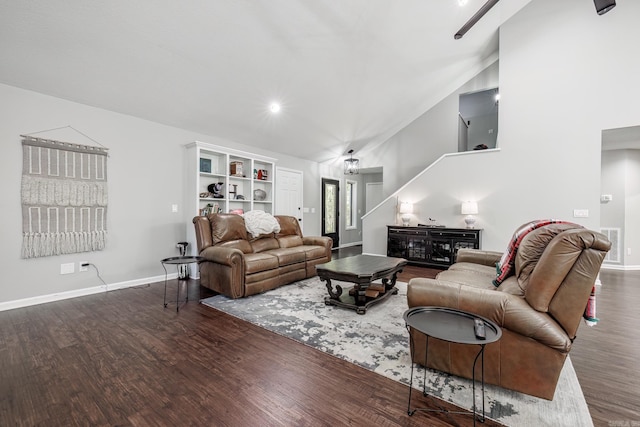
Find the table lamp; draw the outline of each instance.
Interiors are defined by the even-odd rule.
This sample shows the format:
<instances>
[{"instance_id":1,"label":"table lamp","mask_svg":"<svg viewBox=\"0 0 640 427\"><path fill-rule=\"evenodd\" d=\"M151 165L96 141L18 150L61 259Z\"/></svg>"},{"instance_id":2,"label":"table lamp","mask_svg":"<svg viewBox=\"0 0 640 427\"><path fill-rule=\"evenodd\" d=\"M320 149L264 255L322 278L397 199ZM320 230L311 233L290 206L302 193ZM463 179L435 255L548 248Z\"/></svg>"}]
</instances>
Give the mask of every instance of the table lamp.
<instances>
[{"instance_id":1,"label":"table lamp","mask_svg":"<svg viewBox=\"0 0 640 427\"><path fill-rule=\"evenodd\" d=\"M461 212L462 215L467 215L464 220L467 225L468 229L474 228L476 220L473 215L478 214L478 206L477 202L471 201L467 201L462 203Z\"/></svg>"},{"instance_id":2,"label":"table lamp","mask_svg":"<svg viewBox=\"0 0 640 427\"><path fill-rule=\"evenodd\" d=\"M402 224L404 227L409 226L410 220L410 216L413 212L413 207L412 203L407 202L403 202L400 204L399 213L401 214Z\"/></svg>"}]
</instances>

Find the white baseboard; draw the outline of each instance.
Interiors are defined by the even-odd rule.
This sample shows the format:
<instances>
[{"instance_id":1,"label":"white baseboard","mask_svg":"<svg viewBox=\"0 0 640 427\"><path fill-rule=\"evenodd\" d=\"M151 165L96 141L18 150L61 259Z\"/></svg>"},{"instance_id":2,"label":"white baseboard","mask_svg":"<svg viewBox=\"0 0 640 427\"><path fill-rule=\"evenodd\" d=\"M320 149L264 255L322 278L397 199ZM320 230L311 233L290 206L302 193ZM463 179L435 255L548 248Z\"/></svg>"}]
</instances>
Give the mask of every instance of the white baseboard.
<instances>
[{"instance_id":1,"label":"white baseboard","mask_svg":"<svg viewBox=\"0 0 640 427\"><path fill-rule=\"evenodd\" d=\"M341 245L335 248L332 248L332 250L343 249L349 247L357 246L361 246L362 245L362 241L358 242L354 242L345 244L341 244Z\"/></svg>"},{"instance_id":2,"label":"white baseboard","mask_svg":"<svg viewBox=\"0 0 640 427\"><path fill-rule=\"evenodd\" d=\"M111 291L164 281L166 276L163 275L140 279L92 287L38 296L5 302L0 302L0 311L4 311L19 308L68 299ZM175 279L179 276L177 272L166 275L168 280Z\"/></svg>"},{"instance_id":3,"label":"white baseboard","mask_svg":"<svg viewBox=\"0 0 640 427\"><path fill-rule=\"evenodd\" d=\"M606 270L610 270L629 271L636 271L640 270L640 265L620 265L606 264L602 264L602 265L601 269Z\"/></svg>"}]
</instances>

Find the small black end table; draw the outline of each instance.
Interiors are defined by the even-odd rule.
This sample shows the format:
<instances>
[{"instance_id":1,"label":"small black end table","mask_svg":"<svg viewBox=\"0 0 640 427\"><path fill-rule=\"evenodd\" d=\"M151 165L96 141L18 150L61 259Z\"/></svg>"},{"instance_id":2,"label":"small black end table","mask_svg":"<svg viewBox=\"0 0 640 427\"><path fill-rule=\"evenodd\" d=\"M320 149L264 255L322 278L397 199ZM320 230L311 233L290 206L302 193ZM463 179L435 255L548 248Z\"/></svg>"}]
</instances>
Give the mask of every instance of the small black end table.
<instances>
[{"instance_id":1,"label":"small black end table","mask_svg":"<svg viewBox=\"0 0 640 427\"><path fill-rule=\"evenodd\" d=\"M200 261L204 261L204 258L199 256L179 256L175 257L172 257L161 260L162 265L165 272L164 295L164 300L163 304L165 309L168 305L166 297L167 282L168 276L166 268L166 264L175 265L181 265L202 262ZM180 283L177 287L176 306L176 311L179 311L179 309ZM189 301L188 300L188 291L185 298L185 302Z\"/></svg>"},{"instance_id":2,"label":"small black end table","mask_svg":"<svg viewBox=\"0 0 640 427\"><path fill-rule=\"evenodd\" d=\"M405 311L404 318L411 342L411 372L407 413L411 417L416 411L443 412L466 414L472 414L474 427L478 415L476 403L475 388L475 368L479 357L481 361L482 413L480 421L485 422L484 368L484 350L486 345L497 341L501 338L502 330L497 324L483 317L465 311L443 307L421 306ZM473 362L472 373L473 404L472 411L454 411L426 408L417 408L411 411L411 399L414 365L413 360L414 356L413 352L414 346L411 328L423 333L426 337L425 344L425 361L423 383L423 396L428 396L426 389L426 377L429 339L430 337L454 343L475 345L479 345L480 349ZM486 338L481 340L474 335L474 319L478 319L484 322Z\"/></svg>"}]
</instances>

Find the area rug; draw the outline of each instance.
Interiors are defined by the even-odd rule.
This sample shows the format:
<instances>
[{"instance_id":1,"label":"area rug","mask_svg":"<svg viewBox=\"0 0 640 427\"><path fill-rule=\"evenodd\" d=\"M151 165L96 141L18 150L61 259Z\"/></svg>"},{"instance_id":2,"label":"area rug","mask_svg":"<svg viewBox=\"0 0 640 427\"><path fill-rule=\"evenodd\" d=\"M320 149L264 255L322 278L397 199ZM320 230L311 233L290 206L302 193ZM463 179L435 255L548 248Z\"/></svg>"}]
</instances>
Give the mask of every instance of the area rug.
<instances>
[{"instance_id":1,"label":"area rug","mask_svg":"<svg viewBox=\"0 0 640 427\"><path fill-rule=\"evenodd\" d=\"M219 294L201 301L205 305L219 310L353 363L397 381L408 385L411 367L410 362L408 334L403 319L403 313L407 308L405 283L397 282L398 294L368 309L365 315L358 315L354 310L324 305L324 298L327 293L325 285L317 278L311 278L243 299L230 299ZM570 359L566 359L553 402L489 385L485 387L487 417L509 426L593 426L585 400ZM472 386L469 380L432 370L427 370L427 388L435 396L463 408L471 409L472 399ZM414 375L414 387L421 390L423 372L421 367ZM344 283L343 288L349 288L350 284ZM477 386L476 391L479 400L480 394Z\"/></svg>"}]
</instances>

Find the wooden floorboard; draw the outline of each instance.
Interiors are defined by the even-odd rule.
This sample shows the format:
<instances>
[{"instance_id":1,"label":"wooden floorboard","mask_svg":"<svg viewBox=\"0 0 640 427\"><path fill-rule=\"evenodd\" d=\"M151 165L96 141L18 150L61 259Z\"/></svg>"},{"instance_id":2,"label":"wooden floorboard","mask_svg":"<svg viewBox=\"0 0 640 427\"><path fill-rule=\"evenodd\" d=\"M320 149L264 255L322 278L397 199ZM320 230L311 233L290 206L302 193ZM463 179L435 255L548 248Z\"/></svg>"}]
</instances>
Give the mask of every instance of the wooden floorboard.
<instances>
[{"instance_id":1,"label":"wooden floorboard","mask_svg":"<svg viewBox=\"0 0 640 427\"><path fill-rule=\"evenodd\" d=\"M191 300L176 313L174 303L162 308L163 284L159 283L3 312L0 318L0 426L125 426L129 425L258 426L421 426L471 426L471 416L447 414L407 414L408 387L332 356L197 303L201 290L195 281L188 285ZM418 405L454 407L413 393ZM169 291L173 296L179 281L170 281ZM488 426L499 425L489 421Z\"/></svg>"},{"instance_id":2,"label":"wooden floorboard","mask_svg":"<svg viewBox=\"0 0 640 427\"><path fill-rule=\"evenodd\" d=\"M471 426L471 417L462 415L419 413L410 418L406 413L408 387L332 356L197 303L203 291L196 282L170 281L168 295L174 295L178 285L188 288L190 299L176 314L174 301L166 309L162 307L163 284L159 283L8 311L0 312L0 426L144 426L148 425L285 426L420 426ZM633 332L639 323L640 272L604 272L601 276L603 286L598 298L599 325L593 328L581 326L571 357L596 426L633 425L640 422L639 394L640 386L640 348ZM414 277L432 277L439 271L406 266L399 280L407 281ZM453 407L438 401L415 394L420 405ZM335 252L335 257L346 256L360 250ZM485 426L499 425L490 421Z\"/></svg>"}]
</instances>

